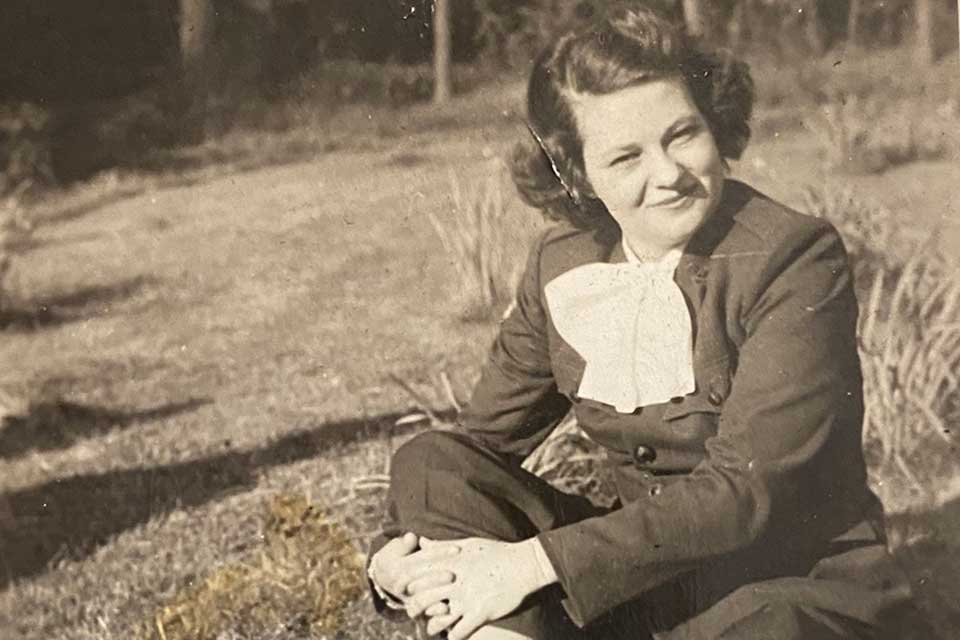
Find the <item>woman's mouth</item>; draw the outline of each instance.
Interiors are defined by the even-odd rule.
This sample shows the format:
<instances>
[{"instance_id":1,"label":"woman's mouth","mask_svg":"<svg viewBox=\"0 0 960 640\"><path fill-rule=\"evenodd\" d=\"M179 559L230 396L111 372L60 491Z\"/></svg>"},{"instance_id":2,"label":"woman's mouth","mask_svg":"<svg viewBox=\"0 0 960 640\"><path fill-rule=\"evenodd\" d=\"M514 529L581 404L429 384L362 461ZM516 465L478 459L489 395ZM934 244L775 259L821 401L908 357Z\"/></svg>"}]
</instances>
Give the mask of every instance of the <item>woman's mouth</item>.
<instances>
[{"instance_id":1,"label":"woman's mouth","mask_svg":"<svg viewBox=\"0 0 960 640\"><path fill-rule=\"evenodd\" d=\"M692 198L692 194L691 190L686 192L678 193L674 196L660 201L650 206L653 208L665 209L673 209L682 208L686 206Z\"/></svg>"}]
</instances>

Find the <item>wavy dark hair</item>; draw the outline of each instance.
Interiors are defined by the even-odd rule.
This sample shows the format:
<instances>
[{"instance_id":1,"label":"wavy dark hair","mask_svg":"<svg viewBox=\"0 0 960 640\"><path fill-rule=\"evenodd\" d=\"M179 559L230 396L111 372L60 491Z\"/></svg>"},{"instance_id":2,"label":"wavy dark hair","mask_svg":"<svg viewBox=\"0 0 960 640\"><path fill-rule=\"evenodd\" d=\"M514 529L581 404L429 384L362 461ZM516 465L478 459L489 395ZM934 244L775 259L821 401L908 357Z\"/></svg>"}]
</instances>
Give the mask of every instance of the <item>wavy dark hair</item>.
<instances>
[{"instance_id":1,"label":"wavy dark hair","mask_svg":"<svg viewBox=\"0 0 960 640\"><path fill-rule=\"evenodd\" d=\"M684 80L693 100L707 122L723 159L739 159L750 138L749 120L754 102L753 84L747 65L724 52L705 50L679 26L648 7L634 3L623 3L585 30L563 35L536 60L529 79L527 98L529 139L517 144L511 160L511 174L522 199L552 219L567 221L577 227L591 229L608 229L614 222L603 203L593 196L584 166L581 139L569 99L578 94L606 95L650 80L675 77Z\"/></svg>"}]
</instances>

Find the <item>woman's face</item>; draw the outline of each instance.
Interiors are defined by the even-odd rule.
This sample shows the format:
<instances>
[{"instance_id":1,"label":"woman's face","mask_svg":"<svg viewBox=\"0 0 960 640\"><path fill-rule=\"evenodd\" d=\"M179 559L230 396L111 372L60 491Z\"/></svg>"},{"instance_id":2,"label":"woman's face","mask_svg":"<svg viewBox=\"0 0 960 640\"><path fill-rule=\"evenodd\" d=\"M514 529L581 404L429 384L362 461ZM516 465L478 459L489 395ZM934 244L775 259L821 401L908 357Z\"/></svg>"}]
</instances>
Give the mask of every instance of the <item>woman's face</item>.
<instances>
[{"instance_id":1,"label":"woman's face","mask_svg":"<svg viewBox=\"0 0 960 640\"><path fill-rule=\"evenodd\" d=\"M619 225L631 249L644 256L657 257L674 248L681 248L715 210L721 195L725 174L725 167L708 124L694 103L684 82L679 78L653 80L606 95L578 95L572 102L582 142L586 173L595 196L601 200Z\"/></svg>"}]
</instances>

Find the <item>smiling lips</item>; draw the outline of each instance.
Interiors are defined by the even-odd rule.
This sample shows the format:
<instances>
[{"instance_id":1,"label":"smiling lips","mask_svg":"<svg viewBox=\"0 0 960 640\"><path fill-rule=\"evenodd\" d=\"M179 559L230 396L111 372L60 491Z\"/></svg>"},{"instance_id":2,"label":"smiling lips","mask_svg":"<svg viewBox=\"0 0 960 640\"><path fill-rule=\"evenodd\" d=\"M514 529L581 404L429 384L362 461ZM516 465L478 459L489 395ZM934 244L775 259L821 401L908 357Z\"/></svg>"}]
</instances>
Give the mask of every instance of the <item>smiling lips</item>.
<instances>
[{"instance_id":1,"label":"smiling lips","mask_svg":"<svg viewBox=\"0 0 960 640\"><path fill-rule=\"evenodd\" d=\"M681 208L682 205L686 204L695 191L691 189L683 192L679 192L674 196L658 202L649 206L652 208Z\"/></svg>"}]
</instances>

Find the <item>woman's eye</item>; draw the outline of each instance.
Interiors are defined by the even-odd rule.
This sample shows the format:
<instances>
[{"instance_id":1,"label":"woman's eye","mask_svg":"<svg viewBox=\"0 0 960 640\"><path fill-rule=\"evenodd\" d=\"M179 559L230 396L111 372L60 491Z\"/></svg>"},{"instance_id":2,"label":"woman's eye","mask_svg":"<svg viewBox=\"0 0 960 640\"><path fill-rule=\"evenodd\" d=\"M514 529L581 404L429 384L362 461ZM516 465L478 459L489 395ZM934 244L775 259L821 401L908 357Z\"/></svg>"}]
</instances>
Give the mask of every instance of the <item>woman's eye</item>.
<instances>
[{"instance_id":1,"label":"woman's eye","mask_svg":"<svg viewBox=\"0 0 960 640\"><path fill-rule=\"evenodd\" d=\"M639 158L640 154L639 152L630 152L617 157L613 159L610 163L611 167L623 164L631 161L637 158Z\"/></svg>"},{"instance_id":2,"label":"woman's eye","mask_svg":"<svg viewBox=\"0 0 960 640\"><path fill-rule=\"evenodd\" d=\"M688 140L696 136L700 129L697 125L690 125L679 130L674 134L673 139L676 140L683 141Z\"/></svg>"}]
</instances>

